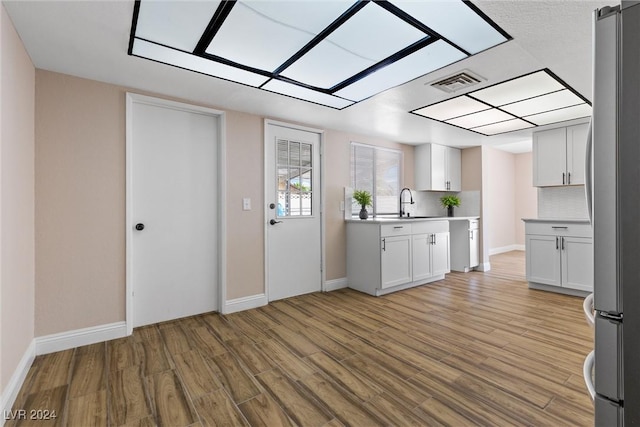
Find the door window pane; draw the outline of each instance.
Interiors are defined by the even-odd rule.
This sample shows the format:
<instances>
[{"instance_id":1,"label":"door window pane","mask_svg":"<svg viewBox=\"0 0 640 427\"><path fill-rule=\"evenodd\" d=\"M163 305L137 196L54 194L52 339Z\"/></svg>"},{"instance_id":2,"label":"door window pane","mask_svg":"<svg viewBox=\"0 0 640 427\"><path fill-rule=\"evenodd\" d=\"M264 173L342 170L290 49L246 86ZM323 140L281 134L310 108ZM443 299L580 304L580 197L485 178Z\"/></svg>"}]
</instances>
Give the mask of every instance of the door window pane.
<instances>
[{"instance_id":1,"label":"door window pane","mask_svg":"<svg viewBox=\"0 0 640 427\"><path fill-rule=\"evenodd\" d=\"M277 217L296 217L312 215L313 186L312 177L312 144L297 141L281 140L277 142L277 166L278 196Z\"/></svg>"}]
</instances>

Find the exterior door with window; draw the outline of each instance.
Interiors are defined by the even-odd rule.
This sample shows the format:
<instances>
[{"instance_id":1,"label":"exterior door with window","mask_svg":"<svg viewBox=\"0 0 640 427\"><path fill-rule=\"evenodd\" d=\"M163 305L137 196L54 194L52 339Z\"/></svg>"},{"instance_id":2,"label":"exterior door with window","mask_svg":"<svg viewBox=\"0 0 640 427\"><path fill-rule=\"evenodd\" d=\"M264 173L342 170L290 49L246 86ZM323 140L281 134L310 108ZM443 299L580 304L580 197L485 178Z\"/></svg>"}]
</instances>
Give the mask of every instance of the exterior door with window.
<instances>
[{"instance_id":1,"label":"exterior door with window","mask_svg":"<svg viewBox=\"0 0 640 427\"><path fill-rule=\"evenodd\" d=\"M266 186L265 200L267 205L266 214L266 276L268 299L271 301L321 290L322 275L320 193L320 150L321 132L267 121L265 130Z\"/></svg>"}]
</instances>

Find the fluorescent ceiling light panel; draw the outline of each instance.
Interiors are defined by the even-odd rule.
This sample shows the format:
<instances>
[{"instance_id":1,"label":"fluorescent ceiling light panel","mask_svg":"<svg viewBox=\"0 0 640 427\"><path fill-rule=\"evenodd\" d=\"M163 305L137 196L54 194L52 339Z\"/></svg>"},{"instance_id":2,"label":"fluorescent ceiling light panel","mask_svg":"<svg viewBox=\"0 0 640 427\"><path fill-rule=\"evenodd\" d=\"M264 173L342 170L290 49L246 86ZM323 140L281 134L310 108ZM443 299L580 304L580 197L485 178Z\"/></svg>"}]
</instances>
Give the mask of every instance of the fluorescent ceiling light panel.
<instances>
[{"instance_id":1,"label":"fluorescent ceiling light panel","mask_svg":"<svg viewBox=\"0 0 640 427\"><path fill-rule=\"evenodd\" d=\"M490 106L468 97L464 96L460 96L431 106L422 108L414 111L414 113L437 120L443 121L465 115L474 113L491 108Z\"/></svg>"},{"instance_id":2,"label":"fluorescent ceiling light panel","mask_svg":"<svg viewBox=\"0 0 640 427\"><path fill-rule=\"evenodd\" d=\"M459 117L454 119L448 120L446 122L457 126L469 129L494 123L514 119L514 116L497 109L491 109L483 111Z\"/></svg>"},{"instance_id":3,"label":"fluorescent ceiling light panel","mask_svg":"<svg viewBox=\"0 0 640 427\"><path fill-rule=\"evenodd\" d=\"M428 35L403 21L399 18L374 4L369 3L346 22L333 32L315 47L292 65L283 71L283 76L318 87L328 89L392 55L410 45L428 37Z\"/></svg>"},{"instance_id":4,"label":"fluorescent ceiling light panel","mask_svg":"<svg viewBox=\"0 0 640 427\"><path fill-rule=\"evenodd\" d=\"M470 53L474 54L507 41L506 37L467 5L458 1L443 1L431 0L425 1L407 0L391 0L394 4L458 46Z\"/></svg>"},{"instance_id":5,"label":"fluorescent ceiling light panel","mask_svg":"<svg viewBox=\"0 0 640 427\"><path fill-rule=\"evenodd\" d=\"M592 112L592 108L588 104L584 103L583 104L551 111L530 116L524 117L527 120L538 125L543 125L591 116Z\"/></svg>"},{"instance_id":6,"label":"fluorescent ceiling light panel","mask_svg":"<svg viewBox=\"0 0 640 427\"><path fill-rule=\"evenodd\" d=\"M487 135L493 135L534 127L534 125L528 122L521 119L514 119L506 121L492 124L480 127L473 129L475 131Z\"/></svg>"},{"instance_id":7,"label":"fluorescent ceiling light panel","mask_svg":"<svg viewBox=\"0 0 640 427\"><path fill-rule=\"evenodd\" d=\"M593 110L587 101L547 69L538 71L481 89L444 101L413 110L411 113L486 135L491 135L590 116Z\"/></svg>"},{"instance_id":8,"label":"fluorescent ceiling light panel","mask_svg":"<svg viewBox=\"0 0 640 427\"><path fill-rule=\"evenodd\" d=\"M551 110L585 103L582 99L568 89L564 89L559 91L507 105L501 106L501 109L520 117L539 113Z\"/></svg>"},{"instance_id":9,"label":"fluorescent ceiling light panel","mask_svg":"<svg viewBox=\"0 0 640 427\"><path fill-rule=\"evenodd\" d=\"M267 71L273 71L303 47L344 12L353 2L330 1L325 3L304 1L300 2L284 1L237 1L227 18L205 52L244 65Z\"/></svg>"},{"instance_id":10,"label":"fluorescent ceiling light panel","mask_svg":"<svg viewBox=\"0 0 640 427\"><path fill-rule=\"evenodd\" d=\"M136 37L172 47L189 52L192 52L202 35L202 29L206 27L221 1L145 1L140 3L140 9L136 29Z\"/></svg>"},{"instance_id":11,"label":"fluorescent ceiling light panel","mask_svg":"<svg viewBox=\"0 0 640 427\"><path fill-rule=\"evenodd\" d=\"M392 1L326 0L238 0L182 1L136 0L129 44L129 54L298 98L330 107L341 109L511 39L508 35L469 1L451 0L445 2L419 1L414 4L405 0Z\"/></svg>"},{"instance_id":12,"label":"fluorescent ceiling light panel","mask_svg":"<svg viewBox=\"0 0 640 427\"><path fill-rule=\"evenodd\" d=\"M544 71L540 71L483 89L473 92L473 97L495 106L500 106L549 93L559 90L564 89L563 85Z\"/></svg>"},{"instance_id":13,"label":"fluorescent ceiling light panel","mask_svg":"<svg viewBox=\"0 0 640 427\"><path fill-rule=\"evenodd\" d=\"M337 92L336 95L349 99L360 101L392 87L397 86L466 57L462 52L443 41L439 40L402 59L379 70Z\"/></svg>"},{"instance_id":14,"label":"fluorescent ceiling light panel","mask_svg":"<svg viewBox=\"0 0 640 427\"><path fill-rule=\"evenodd\" d=\"M263 86L263 89L297 98L339 109L345 108L354 103L354 101L344 99L331 95L316 91L292 84L287 83L279 80L272 80Z\"/></svg>"},{"instance_id":15,"label":"fluorescent ceiling light panel","mask_svg":"<svg viewBox=\"0 0 640 427\"><path fill-rule=\"evenodd\" d=\"M251 86L258 87L267 81L266 77L212 61L180 51L142 40L135 40L132 52L133 55L157 61L174 65L178 67L217 77L242 83Z\"/></svg>"}]
</instances>

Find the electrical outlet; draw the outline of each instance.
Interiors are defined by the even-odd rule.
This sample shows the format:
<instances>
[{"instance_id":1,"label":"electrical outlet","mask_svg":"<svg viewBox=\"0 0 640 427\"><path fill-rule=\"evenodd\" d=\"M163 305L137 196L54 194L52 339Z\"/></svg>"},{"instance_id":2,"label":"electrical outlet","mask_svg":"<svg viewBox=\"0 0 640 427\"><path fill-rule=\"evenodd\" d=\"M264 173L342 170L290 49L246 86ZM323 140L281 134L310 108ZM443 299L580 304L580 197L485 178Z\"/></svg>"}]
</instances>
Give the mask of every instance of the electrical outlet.
<instances>
[{"instance_id":1,"label":"electrical outlet","mask_svg":"<svg viewBox=\"0 0 640 427\"><path fill-rule=\"evenodd\" d=\"M242 203L243 201L243 209L244 211L248 211L251 210L251 199L249 198L243 198Z\"/></svg>"},{"instance_id":2,"label":"electrical outlet","mask_svg":"<svg viewBox=\"0 0 640 427\"><path fill-rule=\"evenodd\" d=\"M345 203L344 201L340 201L339 211L344 212L345 208Z\"/></svg>"}]
</instances>

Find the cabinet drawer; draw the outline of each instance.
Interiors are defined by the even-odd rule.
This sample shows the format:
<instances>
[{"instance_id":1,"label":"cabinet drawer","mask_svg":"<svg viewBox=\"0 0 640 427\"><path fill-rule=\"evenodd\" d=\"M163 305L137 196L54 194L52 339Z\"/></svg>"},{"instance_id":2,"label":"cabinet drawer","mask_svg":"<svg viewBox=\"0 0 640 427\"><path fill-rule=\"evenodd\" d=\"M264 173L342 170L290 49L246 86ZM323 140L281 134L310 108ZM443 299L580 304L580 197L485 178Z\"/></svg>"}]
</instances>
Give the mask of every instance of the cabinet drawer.
<instances>
[{"instance_id":1,"label":"cabinet drawer","mask_svg":"<svg viewBox=\"0 0 640 427\"><path fill-rule=\"evenodd\" d=\"M544 235L563 236L586 237L592 237L592 229L590 224L586 223L581 223L541 222L539 223L526 223L525 228L525 233L528 235Z\"/></svg>"},{"instance_id":2,"label":"cabinet drawer","mask_svg":"<svg viewBox=\"0 0 640 427\"><path fill-rule=\"evenodd\" d=\"M412 224L406 223L408 224L397 223L392 224L382 225L380 227L380 236L385 237L397 235L406 235L412 233Z\"/></svg>"},{"instance_id":3,"label":"cabinet drawer","mask_svg":"<svg viewBox=\"0 0 640 427\"><path fill-rule=\"evenodd\" d=\"M413 234L437 233L449 231L449 223L448 219L443 221L420 221L412 223L412 230Z\"/></svg>"}]
</instances>

